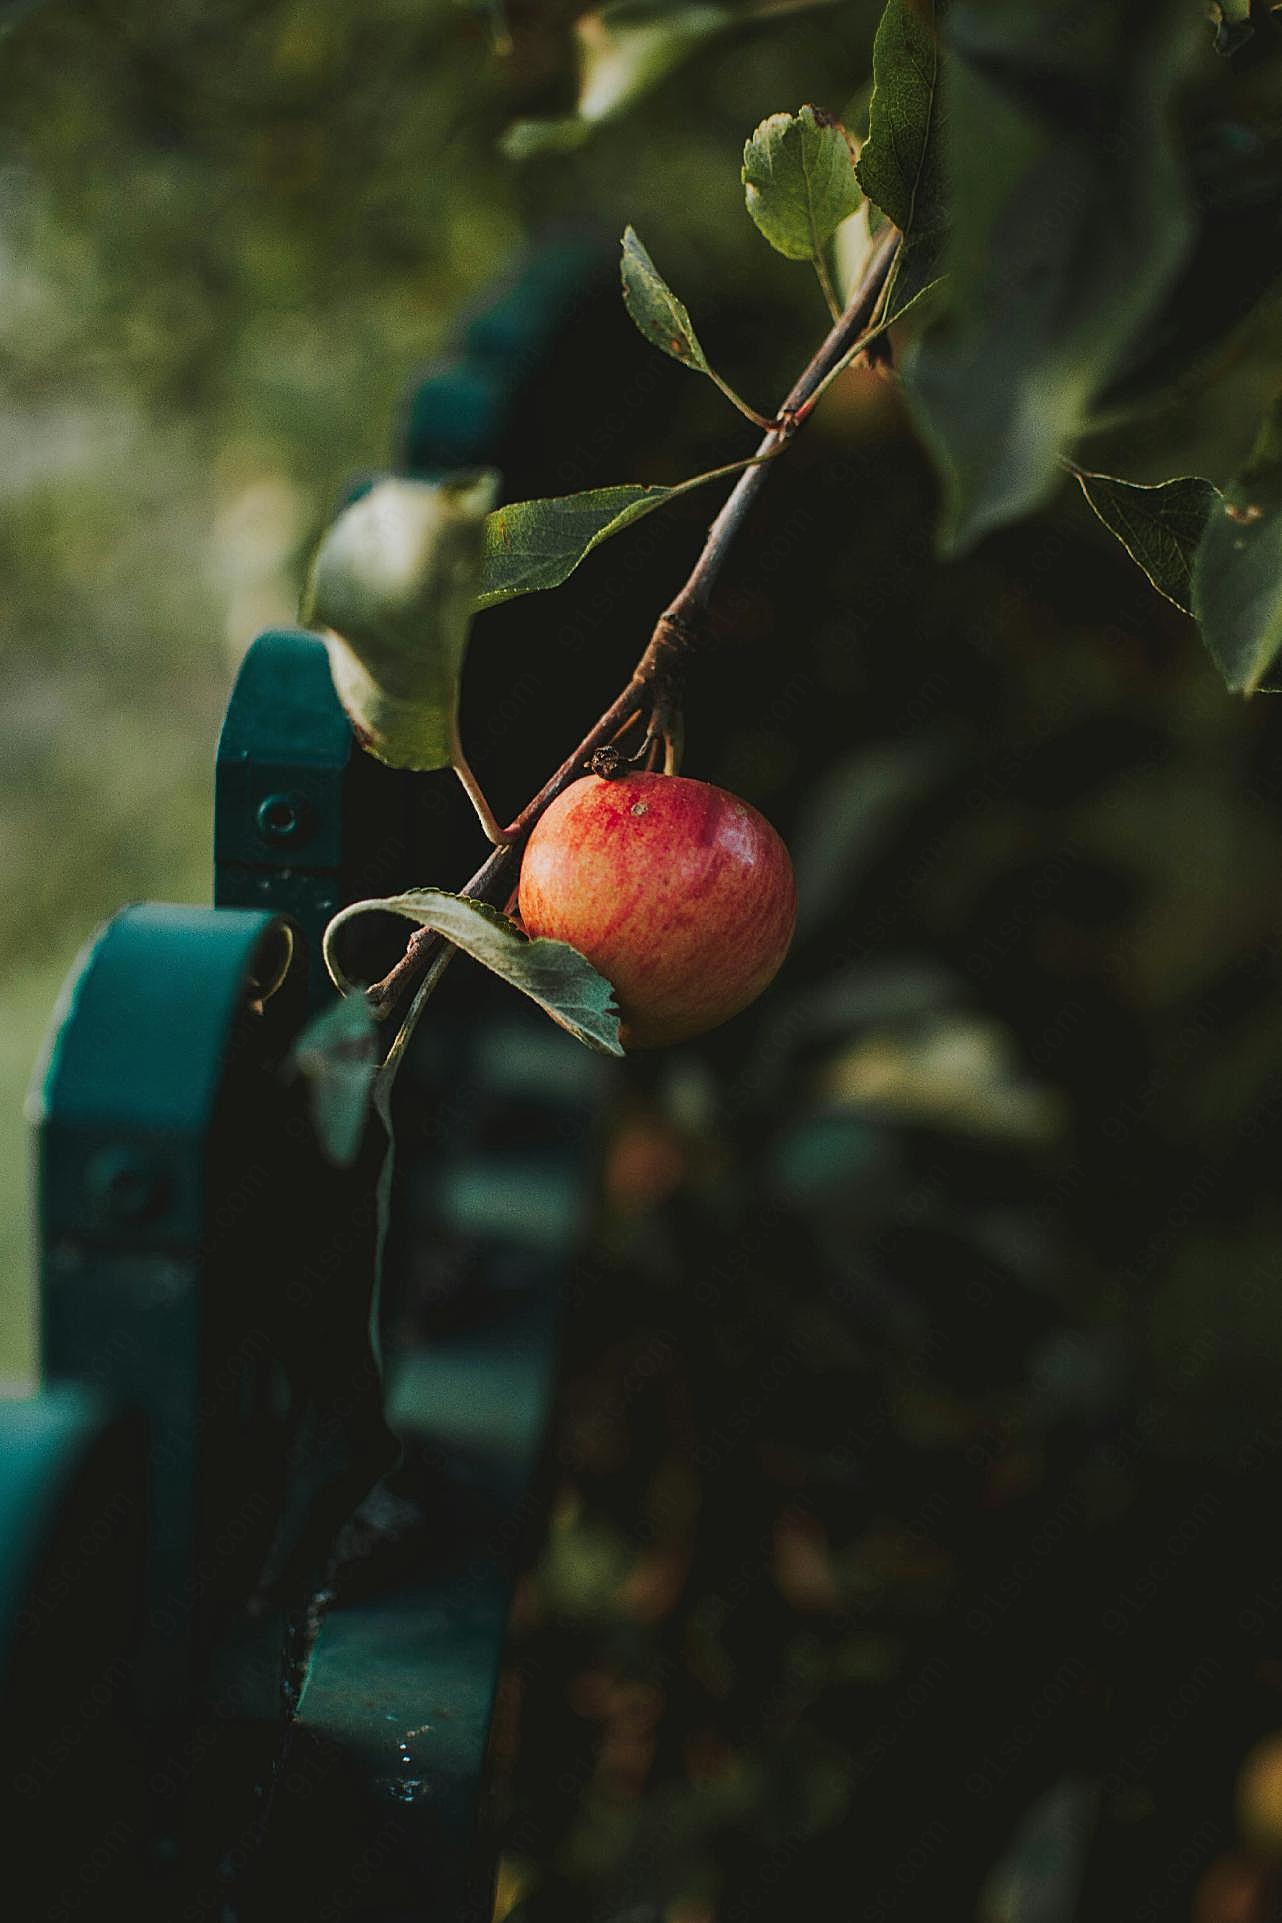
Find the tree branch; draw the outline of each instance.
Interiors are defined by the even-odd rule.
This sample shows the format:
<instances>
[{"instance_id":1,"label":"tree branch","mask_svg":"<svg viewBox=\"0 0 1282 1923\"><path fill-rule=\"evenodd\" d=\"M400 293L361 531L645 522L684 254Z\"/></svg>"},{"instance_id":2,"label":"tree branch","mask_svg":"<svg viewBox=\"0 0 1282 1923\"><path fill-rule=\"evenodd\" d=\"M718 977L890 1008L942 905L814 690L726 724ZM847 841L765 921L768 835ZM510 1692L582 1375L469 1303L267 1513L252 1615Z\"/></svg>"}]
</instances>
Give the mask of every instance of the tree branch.
<instances>
[{"instance_id":1,"label":"tree branch","mask_svg":"<svg viewBox=\"0 0 1282 1923\"><path fill-rule=\"evenodd\" d=\"M756 464L746 468L712 523L697 562L682 589L662 613L630 679L616 700L510 825L504 845L496 847L460 892L481 900L507 899L513 887L512 867L537 820L561 792L580 776L594 753L612 741L634 716L657 703L670 713L674 706L671 690L703 628L717 582L734 541L769 474L773 457L788 444L827 377L875 328L877 312L901 237L889 224L878 236L847 306L784 401L758 448ZM418 930L410 938L404 955L386 976L366 990L371 1008L380 1020L388 1018L423 978L439 938ZM405 1044L400 1038L394 1045L398 1058Z\"/></svg>"}]
</instances>

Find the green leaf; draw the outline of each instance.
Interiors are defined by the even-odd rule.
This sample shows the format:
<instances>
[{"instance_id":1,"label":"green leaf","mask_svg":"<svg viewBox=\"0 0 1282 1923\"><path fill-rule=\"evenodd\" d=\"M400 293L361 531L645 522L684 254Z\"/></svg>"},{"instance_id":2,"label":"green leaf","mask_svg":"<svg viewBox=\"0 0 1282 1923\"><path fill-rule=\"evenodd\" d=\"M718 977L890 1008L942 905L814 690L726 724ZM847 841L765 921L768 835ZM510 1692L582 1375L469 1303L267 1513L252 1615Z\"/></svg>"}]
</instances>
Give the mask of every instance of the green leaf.
<instances>
[{"instance_id":1,"label":"green leaf","mask_svg":"<svg viewBox=\"0 0 1282 1923\"><path fill-rule=\"evenodd\" d=\"M862 196L855 170L853 144L839 121L806 104L797 114L777 113L762 121L745 145L741 175L749 215L776 251L793 260L819 260L842 221L859 208Z\"/></svg>"},{"instance_id":2,"label":"green leaf","mask_svg":"<svg viewBox=\"0 0 1282 1923\"><path fill-rule=\"evenodd\" d=\"M741 471L750 461L740 461L672 485L627 484L504 505L486 518L482 572L474 604L477 611L534 591L554 588L565 580L595 547L672 499L705 484Z\"/></svg>"},{"instance_id":3,"label":"green leaf","mask_svg":"<svg viewBox=\"0 0 1282 1923\"><path fill-rule=\"evenodd\" d=\"M593 548L672 498L675 488L639 484L612 486L572 495L514 503L492 511L486 522L482 572L474 606L480 610L533 591L553 588L565 581Z\"/></svg>"},{"instance_id":4,"label":"green leaf","mask_svg":"<svg viewBox=\"0 0 1282 1923\"><path fill-rule=\"evenodd\" d=\"M1056 485L1061 452L1076 436L1092 403L1170 287L1186 254L1191 230L1183 179L1172 138L1172 103L1197 39L1196 11L1183 0L1099 0L1091 7L1060 0L1032 9L1016 0L957 0L944 20L947 114L943 140L951 215L947 254L951 310L904 364L910 400L945 482L942 547L959 553L987 532L1039 507Z\"/></svg>"},{"instance_id":5,"label":"green leaf","mask_svg":"<svg viewBox=\"0 0 1282 1923\"><path fill-rule=\"evenodd\" d=\"M748 406L708 363L687 311L658 271L634 229L629 225L623 236L621 250L621 272L624 302L629 314L643 336L664 353L710 378L738 409L764 429L771 424Z\"/></svg>"},{"instance_id":6,"label":"green leaf","mask_svg":"<svg viewBox=\"0 0 1282 1923\"><path fill-rule=\"evenodd\" d=\"M379 1061L378 1026L362 994L347 995L307 1024L296 1040L290 1056L290 1066L305 1079L308 1104L316 1137L329 1160L341 1167L351 1167L359 1153L372 1100L373 1087Z\"/></svg>"},{"instance_id":7,"label":"green leaf","mask_svg":"<svg viewBox=\"0 0 1282 1923\"><path fill-rule=\"evenodd\" d=\"M529 939L504 915L486 903L438 889L422 888L395 897L359 903L358 910L396 914L441 936L537 1003L553 1020L586 1045L598 1051L618 1056L624 1053L618 1037L619 1019L611 985L571 945L547 938Z\"/></svg>"},{"instance_id":8,"label":"green leaf","mask_svg":"<svg viewBox=\"0 0 1282 1923\"><path fill-rule=\"evenodd\" d=\"M1193 608L1209 650L1230 689L1248 694L1282 688L1282 672L1277 661L1282 649L1282 395L1266 415L1248 466L1223 493L1219 511L1210 514L1193 568Z\"/></svg>"},{"instance_id":9,"label":"green leaf","mask_svg":"<svg viewBox=\"0 0 1282 1923\"><path fill-rule=\"evenodd\" d=\"M373 755L394 767L427 770L450 766L455 757L459 681L484 558L487 516L496 494L496 477L486 474L452 482L384 480L342 512L324 535L313 560L303 600L303 620L324 630L335 687L360 740Z\"/></svg>"},{"instance_id":10,"label":"green leaf","mask_svg":"<svg viewBox=\"0 0 1282 1923\"><path fill-rule=\"evenodd\" d=\"M873 91L869 107L869 132L856 167L862 190L902 231L904 239L888 291L885 310L887 319L898 318L940 275L947 237L947 205L943 152L943 119L940 100L940 52L933 0L887 0L873 46Z\"/></svg>"},{"instance_id":11,"label":"green leaf","mask_svg":"<svg viewBox=\"0 0 1282 1923\"><path fill-rule=\"evenodd\" d=\"M907 0L887 0L873 45L873 91L869 106L869 129L856 166L861 188L903 232L911 226L921 172L928 142L937 91L938 50L930 5L913 5Z\"/></svg>"},{"instance_id":12,"label":"green leaf","mask_svg":"<svg viewBox=\"0 0 1282 1923\"><path fill-rule=\"evenodd\" d=\"M625 306L634 323L647 340L674 359L710 375L711 371L686 309L657 270L648 252L630 224L624 232L621 250L621 273Z\"/></svg>"},{"instance_id":13,"label":"green leaf","mask_svg":"<svg viewBox=\"0 0 1282 1923\"><path fill-rule=\"evenodd\" d=\"M1175 287L1138 335L1096 402L1095 412L1103 431L1125 431L1129 414L1146 413L1145 448L1153 459L1151 432L1154 401L1166 408L1162 433L1166 446L1181 432L1192 438L1198 414L1213 414L1217 439L1233 449L1227 468L1207 458L1166 457L1165 472L1231 472L1241 459L1241 441L1271 388L1250 373L1253 358L1277 362L1269 350L1277 335L1278 282L1282 276L1282 129L1219 116L1186 146L1189 201L1195 211L1196 235ZM1205 408L1185 408L1182 395L1169 390L1184 383L1215 392ZM1247 394L1249 418L1244 426L1236 417Z\"/></svg>"},{"instance_id":14,"label":"green leaf","mask_svg":"<svg viewBox=\"0 0 1282 1923\"><path fill-rule=\"evenodd\" d=\"M1193 476L1180 477L1152 486L1073 468L1085 498L1101 522L1113 533L1160 593L1186 613L1192 613L1192 577L1195 552L1220 494L1212 481Z\"/></svg>"}]
</instances>

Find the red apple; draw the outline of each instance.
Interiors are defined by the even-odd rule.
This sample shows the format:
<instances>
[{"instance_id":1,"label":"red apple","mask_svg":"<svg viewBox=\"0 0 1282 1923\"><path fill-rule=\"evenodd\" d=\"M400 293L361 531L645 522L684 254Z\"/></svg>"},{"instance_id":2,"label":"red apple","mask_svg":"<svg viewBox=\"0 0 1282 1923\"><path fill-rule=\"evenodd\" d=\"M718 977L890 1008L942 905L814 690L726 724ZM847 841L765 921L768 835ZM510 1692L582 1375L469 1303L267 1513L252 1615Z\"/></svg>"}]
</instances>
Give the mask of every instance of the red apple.
<instances>
[{"instance_id":1,"label":"red apple","mask_svg":"<svg viewBox=\"0 0 1282 1923\"><path fill-rule=\"evenodd\" d=\"M710 784L678 776L636 773L609 780L590 775L570 785L540 818L525 849L519 885L519 909L526 933L570 942L612 983L620 1006L624 1047L651 1047L684 1039L714 1027L751 1003L775 976L789 947L795 921L795 884L787 848L770 824L749 804Z\"/></svg>"}]
</instances>

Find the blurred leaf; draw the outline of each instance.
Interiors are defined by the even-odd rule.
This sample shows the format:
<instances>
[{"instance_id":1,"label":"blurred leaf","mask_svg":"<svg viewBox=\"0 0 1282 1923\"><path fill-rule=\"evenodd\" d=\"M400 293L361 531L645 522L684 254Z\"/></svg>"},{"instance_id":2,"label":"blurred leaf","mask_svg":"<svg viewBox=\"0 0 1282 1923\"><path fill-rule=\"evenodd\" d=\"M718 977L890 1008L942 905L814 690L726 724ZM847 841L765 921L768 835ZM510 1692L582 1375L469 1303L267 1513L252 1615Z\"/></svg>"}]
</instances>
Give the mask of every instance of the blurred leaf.
<instances>
[{"instance_id":1,"label":"blurred leaf","mask_svg":"<svg viewBox=\"0 0 1282 1923\"><path fill-rule=\"evenodd\" d=\"M965 996L962 979L917 955L897 953L882 961L852 963L781 1003L763 1027L757 1045L742 1065L742 1087L762 1108L772 1111L796 1070L798 1058L816 1053L817 1046L850 1039L854 1033L876 1026L899 1025L941 1015Z\"/></svg>"},{"instance_id":2,"label":"blurred leaf","mask_svg":"<svg viewBox=\"0 0 1282 1923\"><path fill-rule=\"evenodd\" d=\"M1065 1118L1059 1093L1027 1079L1006 1030L994 1022L970 1015L943 1015L906 1032L878 1032L853 1043L827 1067L818 1088L827 1101L938 1128L1041 1144L1056 1139Z\"/></svg>"},{"instance_id":3,"label":"blurred leaf","mask_svg":"<svg viewBox=\"0 0 1282 1923\"><path fill-rule=\"evenodd\" d=\"M927 336L904 367L912 405L941 470L945 497L940 539L945 552L959 553L987 532L1039 507L1055 485L1059 456L1144 322L1166 294L1185 254L1190 230L1183 180L1171 139L1171 104L1193 46L1197 20L1182 0L1155 0L1145 9L1114 0L1087 9L1065 0L1033 11L1010 0L965 0L950 10L945 23L947 114L944 140L952 218L947 255L952 303L946 321Z\"/></svg>"},{"instance_id":4,"label":"blurred leaf","mask_svg":"<svg viewBox=\"0 0 1282 1923\"><path fill-rule=\"evenodd\" d=\"M473 0L477 13L485 19L492 53L502 58L509 58L515 49L507 16L505 0Z\"/></svg>"},{"instance_id":5,"label":"blurred leaf","mask_svg":"<svg viewBox=\"0 0 1282 1923\"><path fill-rule=\"evenodd\" d=\"M574 24L579 93L575 112L567 116L518 120L509 127L500 145L508 157L519 161L542 153L571 151L585 142L599 125L626 111L703 44L729 29L754 21L828 3L832 0L749 0L747 5L710 4L674 5L661 0L620 0L617 4L583 15Z\"/></svg>"},{"instance_id":6,"label":"blurred leaf","mask_svg":"<svg viewBox=\"0 0 1282 1923\"><path fill-rule=\"evenodd\" d=\"M545 938L530 940L513 922L487 903L428 887L389 898L368 901L355 905L361 911L391 913L435 932L537 1003L551 1018L588 1047L613 1055L624 1054L618 1038L619 1023L611 985L569 944Z\"/></svg>"},{"instance_id":7,"label":"blurred leaf","mask_svg":"<svg viewBox=\"0 0 1282 1923\"><path fill-rule=\"evenodd\" d=\"M608 1616L636 1562L636 1549L612 1521L576 1516L571 1521L553 1525L543 1549L538 1570L538 1584L545 1606L554 1609L559 1617L573 1622L599 1615Z\"/></svg>"},{"instance_id":8,"label":"blurred leaf","mask_svg":"<svg viewBox=\"0 0 1282 1923\"><path fill-rule=\"evenodd\" d=\"M791 842L798 887L798 933L805 936L848 905L865 871L886 849L908 810L930 792L956 760L956 750L936 739L918 738L881 745L846 758L824 775L811 791Z\"/></svg>"},{"instance_id":9,"label":"blurred leaf","mask_svg":"<svg viewBox=\"0 0 1282 1923\"><path fill-rule=\"evenodd\" d=\"M1137 408L1149 409L1177 382L1196 383L1199 394L1212 389L1216 414L1222 414L1228 369L1240 377L1256 308L1282 276L1282 138L1274 125L1259 127L1240 117L1218 117L1189 131L1186 156L1196 236L1170 296L1142 329L1096 401L1095 412L1103 424L1127 419ZM1263 333L1270 348L1277 337L1276 314L1264 318ZM1186 416L1191 394L1187 385L1176 406ZM1176 462L1165 470L1173 473L1186 464ZM1225 352L1233 342L1231 363Z\"/></svg>"},{"instance_id":10,"label":"blurred leaf","mask_svg":"<svg viewBox=\"0 0 1282 1923\"><path fill-rule=\"evenodd\" d=\"M859 208L861 197L851 139L839 121L806 104L797 114L777 113L761 122L745 146L741 174L748 212L760 231L777 251L793 260L819 260L842 221Z\"/></svg>"},{"instance_id":11,"label":"blurred leaf","mask_svg":"<svg viewBox=\"0 0 1282 1923\"><path fill-rule=\"evenodd\" d=\"M1277 1289L1276 1217L1267 1232L1242 1222L1218 1223L1213 1231L1196 1226L1174 1241L1155 1288L1145 1303L1144 1355L1163 1413L1149 1444L1156 1457L1187 1461L1215 1452L1231 1460L1231 1453L1255 1443L1277 1408L1276 1358L1282 1345L1282 1293Z\"/></svg>"},{"instance_id":12,"label":"blurred leaf","mask_svg":"<svg viewBox=\"0 0 1282 1923\"><path fill-rule=\"evenodd\" d=\"M579 80L576 112L566 116L518 120L509 127L500 143L507 157L521 161L544 152L569 152L583 143L599 124L626 110L701 44L729 25L729 9L719 5L696 5L674 9L651 5L605 9L583 15L574 25Z\"/></svg>"},{"instance_id":13,"label":"blurred leaf","mask_svg":"<svg viewBox=\"0 0 1282 1923\"><path fill-rule=\"evenodd\" d=\"M1192 572L1195 553L1220 492L1209 480L1193 476L1181 477L1156 485L1143 485L1074 468L1085 498L1099 519L1114 534L1160 593L1186 613L1192 613Z\"/></svg>"},{"instance_id":14,"label":"blurred leaf","mask_svg":"<svg viewBox=\"0 0 1282 1923\"><path fill-rule=\"evenodd\" d=\"M804 1116L782 1131L774 1143L767 1164L773 1185L789 1202L810 1208L831 1194L848 1208L858 1198L853 1192L875 1183L883 1188L895 1162L895 1147L887 1132L866 1117L839 1111Z\"/></svg>"},{"instance_id":15,"label":"blurred leaf","mask_svg":"<svg viewBox=\"0 0 1282 1923\"><path fill-rule=\"evenodd\" d=\"M988 1872L980 1914L989 1923L1008 1918L1009 1923L1071 1923L1077 1911L1088 1851L1098 1818L1099 1787L1087 1777L1065 1777L1040 1794L1024 1815L996 1865Z\"/></svg>"},{"instance_id":16,"label":"blurred leaf","mask_svg":"<svg viewBox=\"0 0 1282 1923\"><path fill-rule=\"evenodd\" d=\"M887 294L886 317L898 317L940 276L947 235L947 207L943 160L943 132L939 80L940 54L933 0L887 0L873 47L873 90L869 110L869 136L859 155L857 174L864 193L903 231L904 239Z\"/></svg>"},{"instance_id":17,"label":"blurred leaf","mask_svg":"<svg viewBox=\"0 0 1282 1923\"><path fill-rule=\"evenodd\" d=\"M675 497L709 481L734 473L745 464L741 461L672 486L627 484L506 505L490 513L485 526L483 566L474 605L478 611L530 592L553 588L565 581L595 547Z\"/></svg>"},{"instance_id":18,"label":"blurred leaf","mask_svg":"<svg viewBox=\"0 0 1282 1923\"><path fill-rule=\"evenodd\" d=\"M1214 43L1216 52L1225 56L1233 54L1253 36L1253 28L1250 20L1251 0L1209 0L1208 11L1216 29Z\"/></svg>"},{"instance_id":19,"label":"blurred leaf","mask_svg":"<svg viewBox=\"0 0 1282 1923\"><path fill-rule=\"evenodd\" d=\"M317 1140L328 1159L340 1167L352 1166L358 1155L370 1111L373 1086L379 1060L378 1026L362 994L347 995L307 1024L295 1042L290 1058L291 1065L305 1080L309 1110Z\"/></svg>"},{"instance_id":20,"label":"blurred leaf","mask_svg":"<svg viewBox=\"0 0 1282 1923\"><path fill-rule=\"evenodd\" d=\"M324 535L314 557L303 599L302 619L325 630L335 688L362 744L379 759L395 767L428 770L451 765L455 750L459 683L482 566L487 515L496 493L496 476L485 474L443 483L394 479L381 481L341 513Z\"/></svg>"},{"instance_id":21,"label":"blurred leaf","mask_svg":"<svg viewBox=\"0 0 1282 1923\"><path fill-rule=\"evenodd\" d=\"M1219 512L1211 513L1193 567L1193 609L1207 645L1231 690L1249 693L1282 687L1275 665L1282 646L1282 399L1279 395L1266 415L1248 466L1223 494Z\"/></svg>"},{"instance_id":22,"label":"blurred leaf","mask_svg":"<svg viewBox=\"0 0 1282 1923\"><path fill-rule=\"evenodd\" d=\"M898 1023L940 1013L964 993L963 979L935 962L916 955L900 954L883 961L856 963L839 970L791 1002L778 1022L781 1030L787 1025L801 1038L845 1033L875 1025Z\"/></svg>"}]
</instances>

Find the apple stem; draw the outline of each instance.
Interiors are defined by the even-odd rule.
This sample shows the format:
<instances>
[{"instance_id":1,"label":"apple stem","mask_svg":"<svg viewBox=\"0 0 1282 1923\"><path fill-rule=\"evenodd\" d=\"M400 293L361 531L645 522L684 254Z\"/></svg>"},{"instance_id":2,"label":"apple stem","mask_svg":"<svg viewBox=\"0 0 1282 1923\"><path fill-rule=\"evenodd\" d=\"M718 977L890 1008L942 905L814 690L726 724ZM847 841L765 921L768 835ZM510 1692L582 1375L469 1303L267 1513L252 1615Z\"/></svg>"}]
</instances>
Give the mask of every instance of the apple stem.
<instances>
[{"instance_id":1,"label":"apple stem","mask_svg":"<svg viewBox=\"0 0 1282 1923\"><path fill-rule=\"evenodd\" d=\"M679 773L684 747L684 716L679 708L672 713L663 732L664 754L664 764L663 771L667 776Z\"/></svg>"},{"instance_id":2,"label":"apple stem","mask_svg":"<svg viewBox=\"0 0 1282 1923\"><path fill-rule=\"evenodd\" d=\"M687 660L699 643L716 585L734 541L768 478L775 455L785 448L811 411L811 404L838 368L853 363L861 338L871 332L902 236L889 222L871 247L862 275L839 318L787 396L759 446L753 465L746 466L708 531L702 550L687 581L659 618L626 686L589 732L502 834L502 839L460 892L491 903L511 896L510 866L545 809L581 774L596 752L614 742L640 716L649 716L642 752L648 754L653 742L663 743L665 773L675 773L682 747L680 686ZM381 1020L390 1016L433 964L431 943L410 938L405 953L387 975L366 990L372 1012ZM398 1062L427 996L416 994L385 1061L383 1076Z\"/></svg>"}]
</instances>

